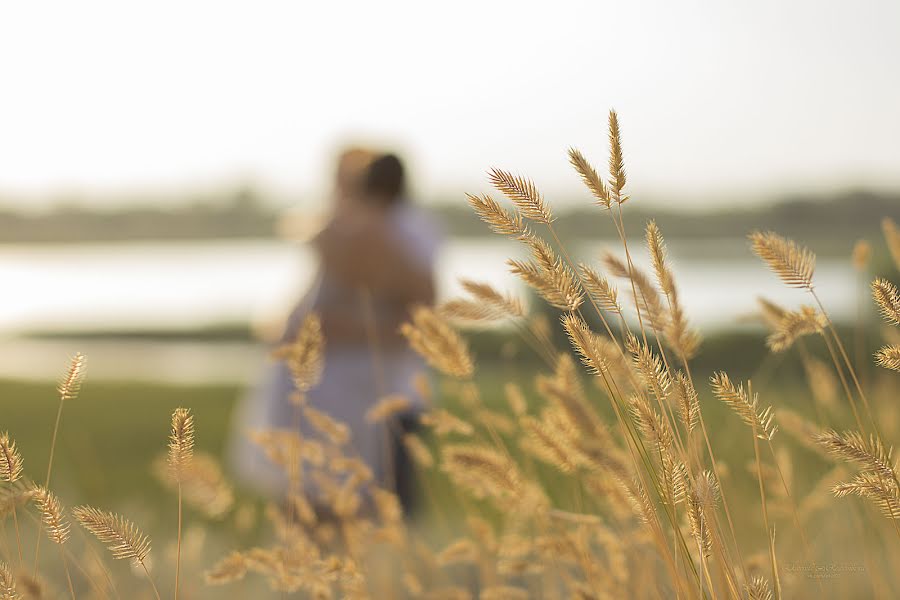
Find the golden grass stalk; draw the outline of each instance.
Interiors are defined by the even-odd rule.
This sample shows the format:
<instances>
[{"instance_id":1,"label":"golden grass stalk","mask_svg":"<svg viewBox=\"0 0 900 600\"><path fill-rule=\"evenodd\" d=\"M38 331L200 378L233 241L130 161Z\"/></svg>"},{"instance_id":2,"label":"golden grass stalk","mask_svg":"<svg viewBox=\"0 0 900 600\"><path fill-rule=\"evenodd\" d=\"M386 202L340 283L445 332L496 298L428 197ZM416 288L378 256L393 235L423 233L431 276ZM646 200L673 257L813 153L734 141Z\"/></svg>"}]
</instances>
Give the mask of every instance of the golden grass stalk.
<instances>
[{"instance_id":1,"label":"golden grass stalk","mask_svg":"<svg viewBox=\"0 0 900 600\"><path fill-rule=\"evenodd\" d=\"M0 561L0 600L20 600L21 598L17 591L15 578L12 574L8 566L4 563Z\"/></svg>"},{"instance_id":2,"label":"golden grass stalk","mask_svg":"<svg viewBox=\"0 0 900 600\"><path fill-rule=\"evenodd\" d=\"M867 240L861 239L854 244L852 252L852 262L854 269L861 273L866 271L871 260L872 252L872 246Z\"/></svg>"},{"instance_id":3,"label":"golden grass stalk","mask_svg":"<svg viewBox=\"0 0 900 600\"><path fill-rule=\"evenodd\" d=\"M466 436L472 435L474 431L473 426L468 422L463 420L449 412L443 409L438 409L427 412L421 415L420 422L424 425L432 428L437 436L445 436L451 434L456 434Z\"/></svg>"},{"instance_id":4,"label":"golden grass stalk","mask_svg":"<svg viewBox=\"0 0 900 600\"><path fill-rule=\"evenodd\" d=\"M885 217L881 224L885 240L896 268L900 271L900 229L891 218Z\"/></svg>"},{"instance_id":5,"label":"golden grass stalk","mask_svg":"<svg viewBox=\"0 0 900 600\"><path fill-rule=\"evenodd\" d=\"M442 470L446 472L457 485L466 489L477 498L513 499L521 492L522 478L515 464L508 457L489 447L475 444L445 444L442 448Z\"/></svg>"},{"instance_id":6,"label":"golden grass stalk","mask_svg":"<svg viewBox=\"0 0 900 600\"><path fill-rule=\"evenodd\" d=\"M527 314L526 308L520 299L501 293L489 284L481 282L477 282L464 278L459 280L462 287L478 301L494 307L500 311L511 317L525 317Z\"/></svg>"},{"instance_id":7,"label":"golden grass stalk","mask_svg":"<svg viewBox=\"0 0 900 600\"><path fill-rule=\"evenodd\" d=\"M488 173L490 182L496 189L507 196L519 210L523 216L535 222L549 225L554 220L550 209L543 197L532 181L526 178L515 176L506 171L494 168Z\"/></svg>"},{"instance_id":8,"label":"golden grass stalk","mask_svg":"<svg viewBox=\"0 0 900 600\"><path fill-rule=\"evenodd\" d=\"M448 375L462 379L469 379L474 372L474 363L464 340L449 324L432 309L420 305L412 309L412 322L404 323L401 327L401 332L407 339L411 347L425 359L431 366Z\"/></svg>"},{"instance_id":9,"label":"golden grass stalk","mask_svg":"<svg viewBox=\"0 0 900 600\"><path fill-rule=\"evenodd\" d=\"M186 479L186 475L193 462L194 444L194 421L189 409L179 407L173 413L171 421L171 430L168 448L168 465L172 479L177 483L178 511L175 587L175 600L177 600L179 594L182 540L183 495L182 487Z\"/></svg>"},{"instance_id":10,"label":"golden grass stalk","mask_svg":"<svg viewBox=\"0 0 900 600\"><path fill-rule=\"evenodd\" d=\"M23 461L21 455L17 449L15 441L9 436L8 432L4 432L0 437L0 480L4 481L11 484L17 482L21 477L23 470ZM20 567L23 561L21 538L17 513L17 502L11 503L11 511L13 516Z\"/></svg>"},{"instance_id":11,"label":"golden grass stalk","mask_svg":"<svg viewBox=\"0 0 900 600\"><path fill-rule=\"evenodd\" d=\"M873 281L871 285L874 299L884 319L889 323L893 325L900 325L900 293L896 287L890 282L884 279L879 278Z\"/></svg>"},{"instance_id":12,"label":"golden grass stalk","mask_svg":"<svg viewBox=\"0 0 900 600\"><path fill-rule=\"evenodd\" d=\"M667 369L658 355L652 352L648 347L636 340L636 338L632 338L628 344L631 353L634 366L640 375L643 383L660 402L664 402L669 396L672 385L672 382Z\"/></svg>"},{"instance_id":13,"label":"golden grass stalk","mask_svg":"<svg viewBox=\"0 0 900 600\"><path fill-rule=\"evenodd\" d=\"M789 286L812 290L816 258L810 250L773 232L764 232L755 231L749 236L753 250L783 282Z\"/></svg>"},{"instance_id":14,"label":"golden grass stalk","mask_svg":"<svg viewBox=\"0 0 900 600\"><path fill-rule=\"evenodd\" d=\"M634 295L635 307L643 317L647 319L651 328L660 332L664 331L669 321L669 315L663 304L656 288L646 273L632 265L627 265L611 253L607 252L603 257L604 264L612 276L630 280L635 288Z\"/></svg>"},{"instance_id":15,"label":"golden grass stalk","mask_svg":"<svg viewBox=\"0 0 900 600\"><path fill-rule=\"evenodd\" d=\"M519 237L526 235L528 231L521 215L518 211L509 212L488 195L476 196L471 194L467 194L468 201L477 214L489 227L493 231L498 234Z\"/></svg>"},{"instance_id":16,"label":"golden grass stalk","mask_svg":"<svg viewBox=\"0 0 900 600\"><path fill-rule=\"evenodd\" d=\"M50 487L51 478L55 455L55 448L59 431L63 409L66 401L75 399L79 394L85 371L86 359L81 353L76 353L71 359L67 370L60 382L57 389L60 400L58 408L51 441L47 472L44 485L45 489ZM40 551L42 521L39 525L35 551L34 576L37 572Z\"/></svg>"},{"instance_id":17,"label":"golden grass stalk","mask_svg":"<svg viewBox=\"0 0 900 600\"><path fill-rule=\"evenodd\" d=\"M587 160L580 151L574 148L570 148L568 152L571 165L575 168L585 185L591 192L594 196L598 204L608 209L611 207L611 199L606 185L594 168Z\"/></svg>"},{"instance_id":18,"label":"golden grass stalk","mask_svg":"<svg viewBox=\"0 0 900 600\"><path fill-rule=\"evenodd\" d=\"M876 364L884 368L900 372L900 346L892 345L888 345L878 350L875 356Z\"/></svg>"},{"instance_id":19,"label":"golden grass stalk","mask_svg":"<svg viewBox=\"0 0 900 600\"><path fill-rule=\"evenodd\" d=\"M713 391L717 398L732 408L735 412L745 423L754 428L756 437L765 440L771 440L778 428L775 422L772 407L761 409L758 404L758 395L754 394L751 399L741 384L737 389L730 380L727 374L723 372L717 372L710 379Z\"/></svg>"},{"instance_id":20,"label":"golden grass stalk","mask_svg":"<svg viewBox=\"0 0 900 600\"><path fill-rule=\"evenodd\" d=\"M804 336L823 333L827 323L825 316L813 307L805 305L798 311L784 311L780 318L775 325L771 334L767 337L766 344L772 352L782 352L790 348L799 338Z\"/></svg>"},{"instance_id":21,"label":"golden grass stalk","mask_svg":"<svg viewBox=\"0 0 900 600\"><path fill-rule=\"evenodd\" d=\"M75 594L65 554L62 547L69 539L71 526L65 516L63 507L57 496L45 488L37 488L34 496L35 502L41 512L41 520L51 541L58 545L66 576L71 597L75 600Z\"/></svg>"}]
</instances>

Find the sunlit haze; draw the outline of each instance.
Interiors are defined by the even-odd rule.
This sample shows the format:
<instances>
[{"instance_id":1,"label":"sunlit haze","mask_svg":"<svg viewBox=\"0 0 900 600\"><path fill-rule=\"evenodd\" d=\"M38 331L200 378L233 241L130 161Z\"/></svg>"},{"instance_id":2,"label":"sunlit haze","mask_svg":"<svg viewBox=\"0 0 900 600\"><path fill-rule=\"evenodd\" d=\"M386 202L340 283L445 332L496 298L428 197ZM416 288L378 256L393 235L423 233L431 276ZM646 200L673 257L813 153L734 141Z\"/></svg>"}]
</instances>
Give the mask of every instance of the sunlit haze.
<instances>
[{"instance_id":1,"label":"sunlit haze","mask_svg":"<svg viewBox=\"0 0 900 600\"><path fill-rule=\"evenodd\" d=\"M159 2L154 3L85 2L9 2L0 11L0 198L35 205L68 196L95 203L139 202L143 194L179 202L190 192L251 183L280 199L312 202L326 186L335 149L345 141L369 141L397 149L408 157L420 197L458 199L463 191L485 190L484 171L494 165L530 175L545 191L567 197L579 188L564 156L567 146L577 146L597 162L605 161L605 117L609 107L619 110L633 192L658 203L705 204L719 200L750 201L788 192L825 192L853 187L894 188L900 185L900 4L894 1L604 2L503 3L457 2L441 5L419 2Z\"/></svg>"}]
</instances>

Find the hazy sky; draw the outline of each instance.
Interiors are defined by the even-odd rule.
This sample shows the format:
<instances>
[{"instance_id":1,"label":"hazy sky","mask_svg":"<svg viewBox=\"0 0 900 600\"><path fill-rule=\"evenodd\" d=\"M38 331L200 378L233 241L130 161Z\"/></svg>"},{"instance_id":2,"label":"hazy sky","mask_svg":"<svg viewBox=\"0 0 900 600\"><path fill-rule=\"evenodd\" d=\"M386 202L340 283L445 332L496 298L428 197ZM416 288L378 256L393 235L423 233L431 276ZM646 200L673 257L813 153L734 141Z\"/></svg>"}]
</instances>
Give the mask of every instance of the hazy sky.
<instances>
[{"instance_id":1,"label":"hazy sky","mask_svg":"<svg viewBox=\"0 0 900 600\"><path fill-rule=\"evenodd\" d=\"M606 160L605 121L608 107L619 110L633 192L660 202L706 202L722 194L749 199L783 191L818 191L860 185L882 188L900 186L900 4L897 0L704 2L642 1L543 2L297 1L58 2L0 1L0 195L21 195L34 202L44 195L99 195L107 201L134 190L167 193L253 181L285 197L311 198L326 185L333 150L342 140L367 139L389 144L408 155L420 195L459 197L463 191L483 191L485 169L495 165L530 175L547 193L566 194L578 188L564 152L572 144L601 164Z\"/></svg>"}]
</instances>

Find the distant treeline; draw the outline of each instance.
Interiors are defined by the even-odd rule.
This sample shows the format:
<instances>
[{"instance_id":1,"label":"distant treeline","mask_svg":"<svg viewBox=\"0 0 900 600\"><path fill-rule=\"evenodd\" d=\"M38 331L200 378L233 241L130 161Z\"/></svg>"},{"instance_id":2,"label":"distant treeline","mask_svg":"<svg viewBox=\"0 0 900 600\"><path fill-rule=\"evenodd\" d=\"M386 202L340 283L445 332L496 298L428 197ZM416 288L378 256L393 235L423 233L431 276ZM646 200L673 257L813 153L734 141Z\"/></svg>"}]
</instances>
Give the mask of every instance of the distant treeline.
<instances>
[{"instance_id":1,"label":"distant treeline","mask_svg":"<svg viewBox=\"0 0 900 600\"><path fill-rule=\"evenodd\" d=\"M855 240L865 236L876 243L880 235L880 220L888 216L900 221L900 192L890 194L859 191L827 197L794 197L763 207L729 208L727 199L703 212L687 212L672 208L647 208L636 201L626 205L626 227L629 237L641 236L646 221L654 217L668 239L686 238L693 239L725 238L740 239L753 229L772 229L813 246L821 254L846 252ZM23 214L10 209L0 209L0 243L60 243L137 240L175 240L229 238L266 238L275 236L279 215L272 206L263 202L250 190L240 190L229 198L167 209L148 207L114 211L69 206L44 214ZM600 207L587 206L576 210L560 211L555 226L562 239L608 239L616 233ZM431 205L448 236L477 237L489 235L487 228L477 219L462 199L454 202L436 202Z\"/></svg>"}]
</instances>

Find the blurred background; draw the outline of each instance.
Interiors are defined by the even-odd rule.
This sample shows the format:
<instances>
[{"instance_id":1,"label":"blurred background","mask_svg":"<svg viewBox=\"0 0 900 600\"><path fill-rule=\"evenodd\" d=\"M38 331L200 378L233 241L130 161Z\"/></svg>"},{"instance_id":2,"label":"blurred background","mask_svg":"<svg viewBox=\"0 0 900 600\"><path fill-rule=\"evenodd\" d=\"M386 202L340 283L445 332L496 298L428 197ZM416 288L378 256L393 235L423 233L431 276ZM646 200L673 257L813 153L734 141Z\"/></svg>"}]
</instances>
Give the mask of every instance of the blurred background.
<instances>
[{"instance_id":1,"label":"blurred background","mask_svg":"<svg viewBox=\"0 0 900 600\"><path fill-rule=\"evenodd\" d=\"M878 225L884 216L900 220L900 34L900 5L892 0L757 2L556 2L539 9L522 3L461 1L442 7L420 2L157 2L139 5L87 0L76 3L13 2L0 8L0 374L1 429L13 429L27 458L43 465L55 397L51 388L73 352L86 353L90 371L80 406L67 413L59 478L78 495L114 504L151 491L136 463L162 450L172 406L190 404L197 414L198 445L217 454L226 441L231 410L267 361L266 338L314 280L315 256L304 241L326 218L335 159L343 147L359 144L394 151L406 160L413 201L430 212L444 234L436 265L438 300L452 298L463 276L523 294L525 289L508 271L505 259L524 250L488 231L466 204L465 193L488 192L486 169L500 167L532 178L558 214L558 232L584 261L597 261L603 248L616 246L615 231L582 187L565 154L575 146L600 167L606 164L606 110L619 111L631 199L625 206L630 237L640 240L646 219L655 218L667 238L684 306L707 340L700 363L753 371L765 355L763 326L753 318L760 295L792 308L808 300L780 284L749 252L745 234L760 227L791 236L818 252L817 288L835 319L848 325L873 312L865 289L870 275L854 271L850 253L857 239L869 239L874 249L871 272L891 270ZM537 358L510 346L501 333L472 338L482 373L490 383ZM742 347L742 364L723 364L731 348Z\"/></svg>"}]
</instances>

